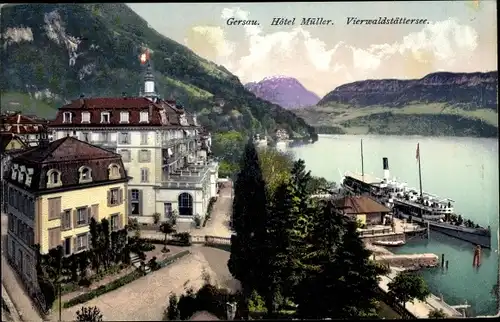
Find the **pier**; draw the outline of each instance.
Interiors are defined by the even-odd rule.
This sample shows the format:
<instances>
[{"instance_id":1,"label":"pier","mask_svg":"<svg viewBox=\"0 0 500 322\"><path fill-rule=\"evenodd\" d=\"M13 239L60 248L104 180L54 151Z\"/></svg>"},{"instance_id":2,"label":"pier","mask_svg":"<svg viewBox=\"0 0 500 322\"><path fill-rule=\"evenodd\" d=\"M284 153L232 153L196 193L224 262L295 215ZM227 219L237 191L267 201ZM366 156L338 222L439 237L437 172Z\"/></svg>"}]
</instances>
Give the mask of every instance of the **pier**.
<instances>
[{"instance_id":1,"label":"pier","mask_svg":"<svg viewBox=\"0 0 500 322\"><path fill-rule=\"evenodd\" d=\"M449 305L436 296L431 294L425 301L415 300L412 302L414 303L408 302L405 305L405 309L417 318L428 318L430 312L436 310L442 310L449 317L463 317L463 314L453 307ZM393 267L391 267L391 272L386 276L381 276L381 279L379 283L379 286L384 292L389 293L388 285L397 274L404 270Z\"/></svg>"}]
</instances>

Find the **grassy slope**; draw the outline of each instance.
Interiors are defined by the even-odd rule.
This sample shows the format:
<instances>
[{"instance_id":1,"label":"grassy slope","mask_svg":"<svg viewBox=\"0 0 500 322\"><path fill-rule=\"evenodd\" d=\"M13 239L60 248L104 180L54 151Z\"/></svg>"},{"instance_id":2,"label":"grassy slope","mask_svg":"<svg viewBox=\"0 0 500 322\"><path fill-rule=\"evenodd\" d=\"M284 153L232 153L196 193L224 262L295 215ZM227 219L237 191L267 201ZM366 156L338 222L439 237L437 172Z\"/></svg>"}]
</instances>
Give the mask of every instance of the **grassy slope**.
<instances>
[{"instance_id":1,"label":"grassy slope","mask_svg":"<svg viewBox=\"0 0 500 322\"><path fill-rule=\"evenodd\" d=\"M416 104L410 105L400 108L378 107L369 107L361 108L338 104L333 105L317 106L294 110L296 114L302 117L313 126L326 128L332 127L349 134L383 133L406 134L415 134L408 131L409 123L413 122L420 123L421 134L439 134L432 128L436 122L442 127L448 129L454 125L446 121L439 121L435 120L444 116L448 116L452 119L466 120L471 124L479 123L479 126L483 126L498 128L498 115L495 111L487 109L472 110L468 111L443 104ZM392 122L381 122L380 116L390 112L393 115ZM460 130L452 130L455 135L460 135ZM427 124L430 129L425 129Z\"/></svg>"},{"instance_id":2,"label":"grassy slope","mask_svg":"<svg viewBox=\"0 0 500 322\"><path fill-rule=\"evenodd\" d=\"M57 109L53 106L43 101L32 98L29 94L25 93L13 92L4 92L0 94L0 109L2 112L9 111L19 111L25 114L33 114L45 118L51 118L55 116Z\"/></svg>"}]
</instances>

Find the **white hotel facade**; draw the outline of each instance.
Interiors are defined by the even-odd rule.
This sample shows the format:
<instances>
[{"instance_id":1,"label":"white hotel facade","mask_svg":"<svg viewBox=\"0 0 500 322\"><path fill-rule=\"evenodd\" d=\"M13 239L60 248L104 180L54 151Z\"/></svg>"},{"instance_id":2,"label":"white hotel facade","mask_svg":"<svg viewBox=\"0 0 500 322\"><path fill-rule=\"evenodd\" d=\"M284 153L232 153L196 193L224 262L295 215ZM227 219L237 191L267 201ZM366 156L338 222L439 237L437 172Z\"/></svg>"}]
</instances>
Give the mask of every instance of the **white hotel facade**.
<instances>
[{"instance_id":1,"label":"white hotel facade","mask_svg":"<svg viewBox=\"0 0 500 322\"><path fill-rule=\"evenodd\" d=\"M160 221L167 220L174 212L178 215L177 222L193 222L196 215L203 221L211 197L217 197L218 164L209 159L210 140L200 135L201 128L197 122L196 117L186 112L183 107L172 101L160 99L155 92L155 82L149 65L145 77L144 92L138 97L98 98L80 98L60 108L54 121L49 124L54 141L68 135L120 154L126 171L131 178L128 185L127 201L129 218L136 218L139 223L153 223L155 213L160 214Z\"/></svg>"}]
</instances>

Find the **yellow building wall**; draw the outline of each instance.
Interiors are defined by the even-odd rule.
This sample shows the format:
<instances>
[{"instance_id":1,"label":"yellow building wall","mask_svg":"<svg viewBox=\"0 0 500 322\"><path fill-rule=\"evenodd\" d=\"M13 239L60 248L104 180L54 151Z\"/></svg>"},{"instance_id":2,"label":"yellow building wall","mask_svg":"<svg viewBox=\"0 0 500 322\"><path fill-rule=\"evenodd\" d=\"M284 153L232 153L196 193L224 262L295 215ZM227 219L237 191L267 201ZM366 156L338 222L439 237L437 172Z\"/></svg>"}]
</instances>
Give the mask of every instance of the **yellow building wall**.
<instances>
[{"instance_id":1,"label":"yellow building wall","mask_svg":"<svg viewBox=\"0 0 500 322\"><path fill-rule=\"evenodd\" d=\"M364 214L357 214L356 216L356 220L358 224L362 225L366 225L366 215Z\"/></svg>"},{"instance_id":2,"label":"yellow building wall","mask_svg":"<svg viewBox=\"0 0 500 322\"><path fill-rule=\"evenodd\" d=\"M104 218L110 219L110 215L120 213L122 217L122 221L125 226L128 222L126 207L128 202L127 183L115 184L102 186L44 195L39 198L39 207L36 219L40 218L40 249L41 253L47 253L49 249L49 229L61 226L61 219L49 220L48 198L54 198L61 197L61 210L71 209L75 209L79 207L88 206L99 204L98 221ZM120 205L108 207L107 198L107 192L114 188L119 188L123 189L123 203ZM89 231L89 225L66 231L61 231L61 243L67 237L78 235Z\"/></svg>"},{"instance_id":3,"label":"yellow building wall","mask_svg":"<svg viewBox=\"0 0 500 322\"><path fill-rule=\"evenodd\" d=\"M13 138L8 144L5 149L7 151L21 149L25 147L25 146L21 140L17 138Z\"/></svg>"}]
</instances>

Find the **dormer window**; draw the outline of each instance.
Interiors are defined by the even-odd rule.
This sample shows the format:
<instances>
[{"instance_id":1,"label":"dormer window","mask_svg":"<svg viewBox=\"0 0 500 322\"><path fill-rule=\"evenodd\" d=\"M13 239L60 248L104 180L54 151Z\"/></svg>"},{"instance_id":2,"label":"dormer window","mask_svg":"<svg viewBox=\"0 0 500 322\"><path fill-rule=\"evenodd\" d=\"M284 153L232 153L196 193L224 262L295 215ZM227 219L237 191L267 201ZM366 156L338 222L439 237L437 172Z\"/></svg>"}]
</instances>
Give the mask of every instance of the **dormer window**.
<instances>
[{"instance_id":1,"label":"dormer window","mask_svg":"<svg viewBox=\"0 0 500 322\"><path fill-rule=\"evenodd\" d=\"M13 180L17 180L17 176L19 171L18 164L13 164L12 168L11 179Z\"/></svg>"},{"instance_id":2,"label":"dormer window","mask_svg":"<svg viewBox=\"0 0 500 322\"><path fill-rule=\"evenodd\" d=\"M79 168L79 183L85 183L93 181L92 180L91 171L92 170L88 167L83 166Z\"/></svg>"},{"instance_id":3,"label":"dormer window","mask_svg":"<svg viewBox=\"0 0 500 322\"><path fill-rule=\"evenodd\" d=\"M82 121L80 122L85 123L90 123L90 113L88 112L82 112L81 117L82 115Z\"/></svg>"},{"instance_id":4,"label":"dormer window","mask_svg":"<svg viewBox=\"0 0 500 322\"><path fill-rule=\"evenodd\" d=\"M25 183L25 185L29 187L31 186L32 176L34 172L34 169L32 168L28 168L27 171L27 177Z\"/></svg>"},{"instance_id":5,"label":"dormer window","mask_svg":"<svg viewBox=\"0 0 500 322\"><path fill-rule=\"evenodd\" d=\"M25 166L21 166L20 169L18 177L18 181L19 183L23 183L25 179L26 174L26 170Z\"/></svg>"},{"instance_id":6,"label":"dormer window","mask_svg":"<svg viewBox=\"0 0 500 322\"><path fill-rule=\"evenodd\" d=\"M129 123L129 112L120 112L120 123Z\"/></svg>"},{"instance_id":7,"label":"dormer window","mask_svg":"<svg viewBox=\"0 0 500 322\"><path fill-rule=\"evenodd\" d=\"M141 111L140 114L140 123L148 123L149 121L149 112L147 111Z\"/></svg>"},{"instance_id":8,"label":"dormer window","mask_svg":"<svg viewBox=\"0 0 500 322\"><path fill-rule=\"evenodd\" d=\"M110 122L110 113L108 112L102 112L101 115L101 123L105 124L109 124Z\"/></svg>"},{"instance_id":9,"label":"dormer window","mask_svg":"<svg viewBox=\"0 0 500 322\"><path fill-rule=\"evenodd\" d=\"M115 164L111 164L108 168L109 179L111 180L115 179L119 179L121 178L119 169L121 168L119 166Z\"/></svg>"},{"instance_id":10,"label":"dormer window","mask_svg":"<svg viewBox=\"0 0 500 322\"><path fill-rule=\"evenodd\" d=\"M70 112L63 112L63 123L72 123L72 113Z\"/></svg>"},{"instance_id":11,"label":"dormer window","mask_svg":"<svg viewBox=\"0 0 500 322\"><path fill-rule=\"evenodd\" d=\"M47 188L51 188L58 187L62 186L61 176L61 172L57 170L53 169L52 169L47 172Z\"/></svg>"}]
</instances>

